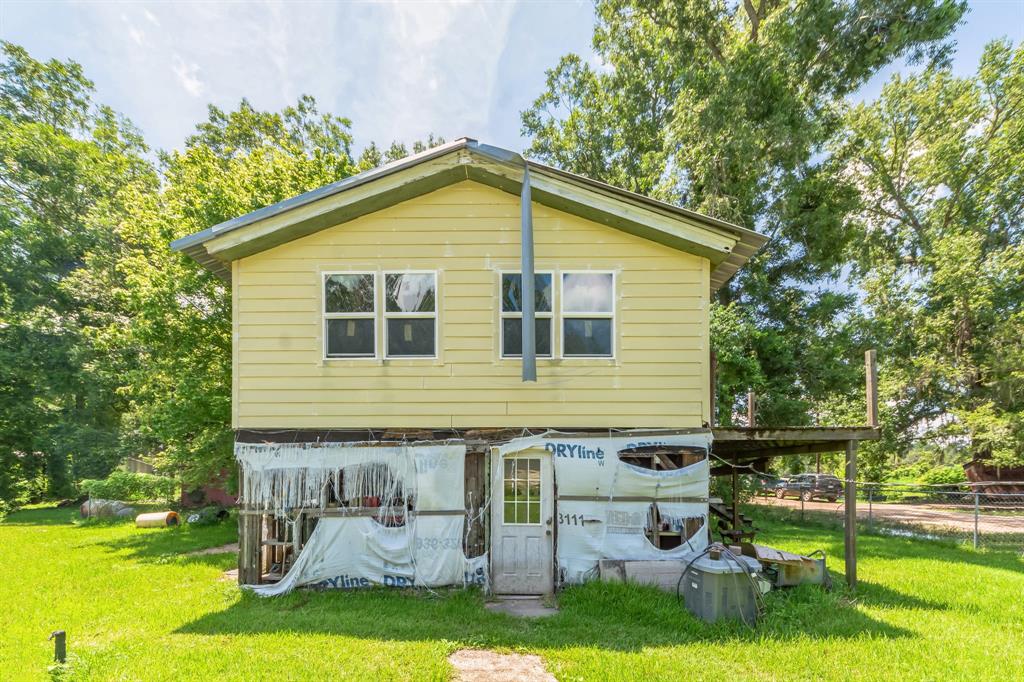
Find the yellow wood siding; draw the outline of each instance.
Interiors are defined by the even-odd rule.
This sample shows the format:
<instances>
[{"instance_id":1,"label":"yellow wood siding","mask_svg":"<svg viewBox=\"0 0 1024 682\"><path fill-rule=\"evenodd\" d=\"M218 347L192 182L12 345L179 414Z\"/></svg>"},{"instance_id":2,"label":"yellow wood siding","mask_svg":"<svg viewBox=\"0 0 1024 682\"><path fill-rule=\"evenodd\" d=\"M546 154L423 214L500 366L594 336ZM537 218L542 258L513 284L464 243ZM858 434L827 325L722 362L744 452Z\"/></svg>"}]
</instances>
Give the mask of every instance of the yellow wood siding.
<instances>
[{"instance_id":1,"label":"yellow wood siding","mask_svg":"<svg viewBox=\"0 0 1024 682\"><path fill-rule=\"evenodd\" d=\"M521 383L519 360L499 358L499 271L519 270L519 198L469 180L234 262L234 424L236 428L511 427L694 427L708 419L708 297L710 272L709 261L534 203L536 271L596 270L616 272L615 359L538 359L538 382ZM438 273L438 324L440 329L437 359L323 359L322 273L333 271L398 271L435 269Z\"/></svg>"}]
</instances>

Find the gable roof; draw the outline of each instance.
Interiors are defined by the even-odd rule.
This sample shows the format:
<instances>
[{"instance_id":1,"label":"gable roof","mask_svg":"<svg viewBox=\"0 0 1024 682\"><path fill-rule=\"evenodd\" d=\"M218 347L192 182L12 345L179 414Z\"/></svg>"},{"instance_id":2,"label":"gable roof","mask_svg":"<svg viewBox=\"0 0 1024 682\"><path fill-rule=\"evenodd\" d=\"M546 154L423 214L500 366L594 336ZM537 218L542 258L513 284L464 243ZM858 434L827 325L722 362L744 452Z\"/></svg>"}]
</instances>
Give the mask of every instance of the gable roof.
<instances>
[{"instance_id":1,"label":"gable roof","mask_svg":"<svg viewBox=\"0 0 1024 682\"><path fill-rule=\"evenodd\" d=\"M486 184L516 195L520 194L524 163L529 165L533 201L676 249L708 258L712 262L711 290L719 289L768 239L754 231L527 159L514 152L467 138L460 139L353 176L238 217L172 242L170 248L183 252L226 281L230 281L231 262L467 179Z\"/></svg>"}]
</instances>

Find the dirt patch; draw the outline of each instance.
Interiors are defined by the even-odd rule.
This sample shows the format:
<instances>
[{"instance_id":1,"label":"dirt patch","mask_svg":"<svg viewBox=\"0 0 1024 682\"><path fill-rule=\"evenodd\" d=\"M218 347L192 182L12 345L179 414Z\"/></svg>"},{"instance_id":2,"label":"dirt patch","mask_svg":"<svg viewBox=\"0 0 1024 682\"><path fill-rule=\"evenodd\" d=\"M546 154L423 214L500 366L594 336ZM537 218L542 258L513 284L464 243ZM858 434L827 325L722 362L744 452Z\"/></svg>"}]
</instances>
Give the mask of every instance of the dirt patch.
<instances>
[{"instance_id":1,"label":"dirt patch","mask_svg":"<svg viewBox=\"0 0 1024 682\"><path fill-rule=\"evenodd\" d=\"M509 653L503 654L487 650L461 649L448 656L448 660L456 670L455 680L459 682L555 682L555 677L547 671L541 658L536 655Z\"/></svg>"},{"instance_id":2,"label":"dirt patch","mask_svg":"<svg viewBox=\"0 0 1024 682\"><path fill-rule=\"evenodd\" d=\"M963 511L932 505L916 505L874 502L871 506L870 515L877 520L882 520L934 529L951 529L963 532L971 532L974 528L974 518L973 511ZM1014 533L1024 532L1024 516L982 514L979 519L979 531ZM830 512L840 518L844 509L843 501L832 503L816 501L803 503L806 511ZM801 506L800 500L770 498L753 500L755 504L800 510ZM863 520L869 517L869 504L863 500L857 500L857 518Z\"/></svg>"},{"instance_id":3,"label":"dirt patch","mask_svg":"<svg viewBox=\"0 0 1024 682\"><path fill-rule=\"evenodd\" d=\"M238 569L236 568L234 569L229 569L223 573L219 580L225 582L238 583Z\"/></svg>"},{"instance_id":4,"label":"dirt patch","mask_svg":"<svg viewBox=\"0 0 1024 682\"><path fill-rule=\"evenodd\" d=\"M187 553L187 556L199 556L220 554L233 553L238 553L239 546L237 542L220 546L207 548Z\"/></svg>"}]
</instances>

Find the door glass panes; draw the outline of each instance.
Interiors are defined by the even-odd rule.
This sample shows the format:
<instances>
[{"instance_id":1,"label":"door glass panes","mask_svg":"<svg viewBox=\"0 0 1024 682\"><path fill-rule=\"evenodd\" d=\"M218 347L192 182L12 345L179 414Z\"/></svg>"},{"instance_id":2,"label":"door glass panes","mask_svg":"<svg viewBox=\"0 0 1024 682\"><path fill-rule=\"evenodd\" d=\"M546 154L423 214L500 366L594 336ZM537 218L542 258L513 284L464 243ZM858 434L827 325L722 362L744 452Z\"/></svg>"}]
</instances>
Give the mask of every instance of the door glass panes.
<instances>
[{"instance_id":1,"label":"door glass panes","mask_svg":"<svg viewBox=\"0 0 1024 682\"><path fill-rule=\"evenodd\" d=\"M503 514L503 524L541 524L541 497L540 458L514 458L505 460L503 488L504 495Z\"/></svg>"}]
</instances>

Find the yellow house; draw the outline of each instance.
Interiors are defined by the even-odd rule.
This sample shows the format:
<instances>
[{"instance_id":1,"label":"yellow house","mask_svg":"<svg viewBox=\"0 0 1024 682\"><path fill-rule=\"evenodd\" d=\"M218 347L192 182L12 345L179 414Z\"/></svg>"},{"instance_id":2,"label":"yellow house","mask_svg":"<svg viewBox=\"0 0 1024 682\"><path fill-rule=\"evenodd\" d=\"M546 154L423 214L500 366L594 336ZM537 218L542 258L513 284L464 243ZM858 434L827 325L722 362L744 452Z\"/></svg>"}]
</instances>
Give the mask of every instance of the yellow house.
<instances>
[{"instance_id":1,"label":"yellow house","mask_svg":"<svg viewBox=\"0 0 1024 682\"><path fill-rule=\"evenodd\" d=\"M579 558L557 558L552 548L564 527L549 459L603 459L606 445L632 467L650 458L653 467L683 468L690 460L644 450L646 439L592 446L585 442L535 444L495 456L496 448L518 434L551 431L589 434L649 429L685 434L703 433L711 421L708 300L766 240L752 231L522 158L517 154L465 138L307 193L178 240L172 245L231 283L233 302L233 425L242 444L463 442L469 542L492 548L490 578L506 574L508 591L548 591L554 571L549 562L532 568L511 555L541 552L564 570ZM273 453L239 455L251 487L242 499L267 519L277 543L263 549L243 528L242 582L257 582L296 564L309 530L276 526L292 506L318 506L338 516L361 514L382 518L364 501L382 496L342 494L341 471L353 480L355 453L324 460L314 486L299 495L280 473L316 459L319 449L268 465ZM533 259L536 381L523 381L524 339L523 258L529 245ZM505 569L498 566L496 540L514 534L505 547ZM403 523L418 512L413 501L399 503ZM526 168L529 202L522 203ZM479 497L492 496L492 509Z\"/></svg>"},{"instance_id":2,"label":"yellow house","mask_svg":"<svg viewBox=\"0 0 1024 682\"><path fill-rule=\"evenodd\" d=\"M233 426L237 429L362 429L520 427L698 427L710 421L708 312L709 298L765 240L752 231L531 162L536 279L537 382L520 381L520 187L524 163L511 153L464 139L272 206L174 243L233 284Z\"/></svg>"}]
</instances>

